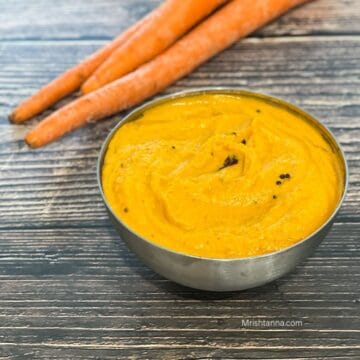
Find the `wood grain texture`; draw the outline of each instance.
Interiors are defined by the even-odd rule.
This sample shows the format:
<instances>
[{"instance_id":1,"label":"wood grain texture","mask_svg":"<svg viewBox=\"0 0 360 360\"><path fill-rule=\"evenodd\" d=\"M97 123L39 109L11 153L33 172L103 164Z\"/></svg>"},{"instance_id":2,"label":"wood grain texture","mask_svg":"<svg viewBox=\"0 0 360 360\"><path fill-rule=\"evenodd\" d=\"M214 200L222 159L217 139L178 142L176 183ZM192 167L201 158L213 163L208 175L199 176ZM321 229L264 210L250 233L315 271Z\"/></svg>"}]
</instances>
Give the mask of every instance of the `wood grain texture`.
<instances>
[{"instance_id":1,"label":"wood grain texture","mask_svg":"<svg viewBox=\"0 0 360 360\"><path fill-rule=\"evenodd\" d=\"M61 0L56 2L56 6L49 6L48 0L37 0L29 2L22 0L14 0L7 2L3 0L0 3L0 40L49 40L69 39L73 40L98 39L110 39L137 19L161 3L161 0L105 0L99 1L95 0L85 1ZM320 34L360 34L360 3L355 0L316 0L299 9L294 10L276 22L257 32L255 36L266 36Z\"/></svg>"},{"instance_id":2,"label":"wood grain texture","mask_svg":"<svg viewBox=\"0 0 360 360\"><path fill-rule=\"evenodd\" d=\"M39 118L23 126L8 125L6 117L12 107L39 87L104 43L129 24L158 4L160 0L76 0L61 0L50 6L47 0L0 2L0 359L351 359L360 358L360 265L360 202L360 9L358 0L319 0L295 10L224 52L167 90L162 94L202 86L238 86L282 97L310 111L332 129L345 150L350 169L349 193L332 231L313 255L289 275L261 288L240 292L221 294L197 291L174 284L149 270L125 247L109 223L97 189L95 169L99 148L109 131L124 113L81 130L41 150L31 152L22 141L24 134ZM300 320L303 325L296 327L246 327L241 322L246 320Z\"/></svg>"},{"instance_id":3,"label":"wood grain texture","mask_svg":"<svg viewBox=\"0 0 360 360\"><path fill-rule=\"evenodd\" d=\"M358 323L360 289L353 284L354 277L360 275L360 245L357 241L360 224L337 224L324 242L312 256L289 275L259 289L222 294L195 291L175 284L161 277L142 265L126 247L111 228L91 229L52 229L0 231L0 344L14 354L20 354L24 351L39 351L45 357L64 349L75 358L94 351L91 356L110 357L158 358L159 353L170 354L169 358L200 358L218 358L242 356L246 358L305 358L340 354L344 359L360 353ZM243 319L293 319L302 322L302 326L295 328L249 328L242 325ZM15 349L16 342L22 344Z\"/></svg>"}]
</instances>

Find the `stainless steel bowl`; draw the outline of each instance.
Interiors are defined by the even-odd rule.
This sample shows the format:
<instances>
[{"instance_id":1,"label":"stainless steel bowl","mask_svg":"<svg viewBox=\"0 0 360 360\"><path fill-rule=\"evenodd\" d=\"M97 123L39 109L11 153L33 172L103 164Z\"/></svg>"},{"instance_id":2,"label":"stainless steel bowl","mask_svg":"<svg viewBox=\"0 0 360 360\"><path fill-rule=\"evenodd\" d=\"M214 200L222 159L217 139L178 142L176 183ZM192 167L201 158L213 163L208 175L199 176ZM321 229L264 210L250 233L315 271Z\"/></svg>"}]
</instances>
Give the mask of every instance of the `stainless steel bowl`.
<instances>
[{"instance_id":1,"label":"stainless steel bowl","mask_svg":"<svg viewBox=\"0 0 360 360\"><path fill-rule=\"evenodd\" d=\"M213 291L228 291L241 290L259 286L275 280L292 270L299 262L307 257L319 244L329 231L343 201L347 189L348 177L348 170L344 154L331 132L317 120L307 113L291 104L269 96L233 88L203 88L190 91L182 92L156 99L139 107L126 116L111 132L105 141L100 152L97 169L97 177L102 197L108 211L110 218L121 237L132 251L148 266L161 275L173 281L183 285L198 289ZM131 229L115 215L105 197L102 189L101 172L103 161L109 142L117 129L127 122L136 120L143 111L175 98L205 93L216 93L256 97L286 108L287 110L297 113L318 129L327 140L337 154L343 168L344 178L344 185L343 194L336 208L331 216L320 228L305 239L291 246L275 252L259 256L245 258L227 259L206 258L184 254L160 246L144 238Z\"/></svg>"}]
</instances>

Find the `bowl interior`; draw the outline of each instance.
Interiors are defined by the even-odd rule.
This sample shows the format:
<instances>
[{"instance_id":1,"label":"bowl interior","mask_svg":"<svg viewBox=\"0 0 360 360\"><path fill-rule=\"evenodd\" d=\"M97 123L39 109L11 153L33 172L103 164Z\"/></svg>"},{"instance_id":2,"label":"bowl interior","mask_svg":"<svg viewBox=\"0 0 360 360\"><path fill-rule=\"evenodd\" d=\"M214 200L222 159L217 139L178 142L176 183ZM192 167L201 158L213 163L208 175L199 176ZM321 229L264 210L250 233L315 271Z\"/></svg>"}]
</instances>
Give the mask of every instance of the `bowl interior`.
<instances>
[{"instance_id":1,"label":"bowl interior","mask_svg":"<svg viewBox=\"0 0 360 360\"><path fill-rule=\"evenodd\" d=\"M107 208L115 219L128 230L140 238L156 247L172 253L186 256L195 259L202 259L224 261L232 261L256 258L269 256L286 251L301 244L314 236L327 226L331 222L338 211L342 203L346 193L348 184L348 170L346 160L343 151L334 136L328 128L310 114L299 108L281 99L267 95L234 88L203 88L187 91L185 91L162 97L156 99L136 108L121 120L113 129L107 137L103 144L99 155L97 167L97 177L98 183L103 200ZM201 94L222 94L235 96L238 95L243 97L246 96L259 99L273 105L281 107L286 110L295 114L307 122L320 133L330 146L337 158L343 175L343 185L342 194L336 207L331 215L323 225L307 237L290 246L271 253L244 258L206 258L177 252L168 248L163 247L143 237L127 226L113 211L104 194L102 186L102 169L104 157L106 153L108 145L117 130L126 123L131 121L135 121L142 116L143 112L151 108L172 100L177 98L200 95Z\"/></svg>"}]
</instances>

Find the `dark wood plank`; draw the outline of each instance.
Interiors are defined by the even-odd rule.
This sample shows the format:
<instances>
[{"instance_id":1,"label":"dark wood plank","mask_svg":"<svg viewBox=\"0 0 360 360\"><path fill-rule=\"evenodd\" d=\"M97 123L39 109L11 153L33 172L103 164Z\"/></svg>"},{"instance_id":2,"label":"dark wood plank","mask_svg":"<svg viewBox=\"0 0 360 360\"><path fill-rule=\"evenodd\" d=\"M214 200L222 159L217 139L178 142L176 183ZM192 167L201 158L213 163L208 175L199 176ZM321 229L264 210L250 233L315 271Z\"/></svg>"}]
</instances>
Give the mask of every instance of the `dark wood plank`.
<instances>
[{"instance_id":1,"label":"dark wood plank","mask_svg":"<svg viewBox=\"0 0 360 360\"><path fill-rule=\"evenodd\" d=\"M84 359L88 360L119 359L145 360L150 359L159 359L159 355L165 359L188 360L215 360L234 359L238 360L242 359L247 360L253 359L302 360L315 360L324 359L341 360L356 359L359 354L357 349L341 348L316 348L306 347L293 349L286 346L272 349L257 347L253 345L246 345L239 342L239 346L232 348L223 348L220 346L199 347L195 349L184 346L155 346L149 347L145 345L143 346L124 348L108 345L100 347L71 345L67 346L63 346L47 344L40 344L36 346L30 345L30 346L14 344L7 345L2 348L4 355L3 359L13 359L16 353L19 359L24 359L24 353L27 359Z\"/></svg>"},{"instance_id":2,"label":"dark wood plank","mask_svg":"<svg viewBox=\"0 0 360 360\"><path fill-rule=\"evenodd\" d=\"M65 0L57 1L55 6L50 6L46 0L37 0L29 2L21 0L4 1L0 0L0 40L57 39L110 39L122 30L159 4L162 0L126 0L78 1ZM286 15L280 20L257 32L255 36L265 36L319 34L360 34L360 3L356 0L316 0Z\"/></svg>"},{"instance_id":3,"label":"dark wood plank","mask_svg":"<svg viewBox=\"0 0 360 360\"><path fill-rule=\"evenodd\" d=\"M63 349L73 358L113 357L162 358L169 354L169 358L266 358L316 358L321 356L348 359L360 356L358 321L360 299L359 274L360 246L358 240L360 224L337 224L323 243L312 256L289 275L259 289L223 294L200 292L177 285L161 277L142 265L127 249L112 229L76 229L0 231L0 349L19 356L25 353L36 358L62 358L59 349ZM247 327L241 322L246 319L283 320L292 319L303 323L297 327Z\"/></svg>"}]
</instances>

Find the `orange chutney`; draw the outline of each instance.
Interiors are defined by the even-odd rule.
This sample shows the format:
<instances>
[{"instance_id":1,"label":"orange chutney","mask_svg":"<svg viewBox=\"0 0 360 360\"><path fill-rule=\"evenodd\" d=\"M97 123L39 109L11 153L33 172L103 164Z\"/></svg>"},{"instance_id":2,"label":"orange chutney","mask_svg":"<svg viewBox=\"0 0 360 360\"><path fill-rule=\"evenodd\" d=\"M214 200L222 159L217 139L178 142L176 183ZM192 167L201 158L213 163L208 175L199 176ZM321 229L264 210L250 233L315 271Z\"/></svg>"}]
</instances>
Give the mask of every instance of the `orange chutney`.
<instances>
[{"instance_id":1,"label":"orange chutney","mask_svg":"<svg viewBox=\"0 0 360 360\"><path fill-rule=\"evenodd\" d=\"M235 258L259 255L285 248L303 239L319 228L329 217L337 206L343 190L343 172L338 158L327 141L318 130L299 115L283 107L256 97L220 94L204 94L181 97L157 105L145 111L139 119L126 123L117 130L110 142L104 160L102 172L102 183L105 196L115 214L132 230L154 243L179 252L208 258Z\"/></svg>"}]
</instances>

